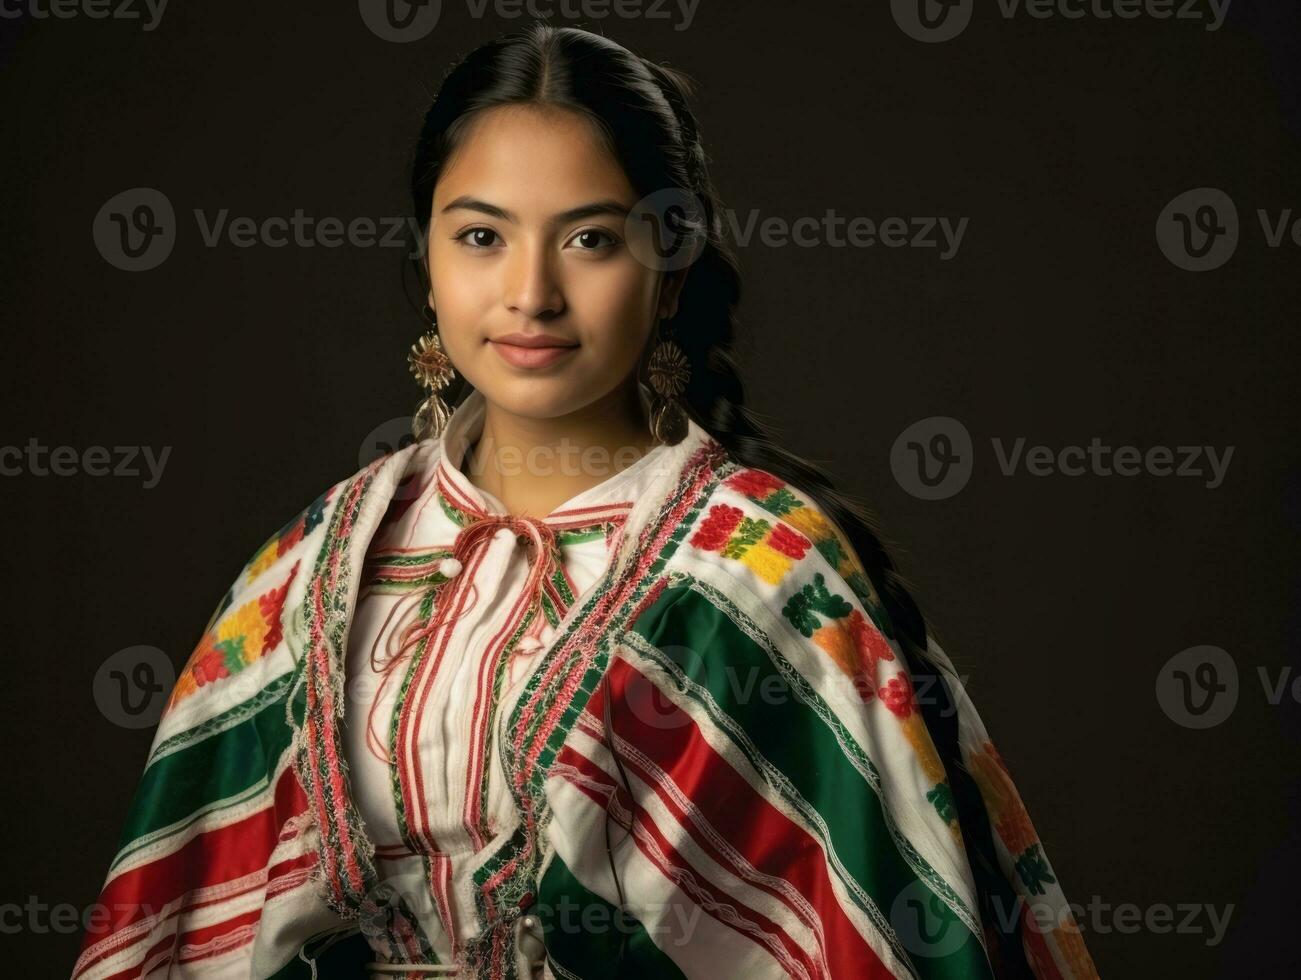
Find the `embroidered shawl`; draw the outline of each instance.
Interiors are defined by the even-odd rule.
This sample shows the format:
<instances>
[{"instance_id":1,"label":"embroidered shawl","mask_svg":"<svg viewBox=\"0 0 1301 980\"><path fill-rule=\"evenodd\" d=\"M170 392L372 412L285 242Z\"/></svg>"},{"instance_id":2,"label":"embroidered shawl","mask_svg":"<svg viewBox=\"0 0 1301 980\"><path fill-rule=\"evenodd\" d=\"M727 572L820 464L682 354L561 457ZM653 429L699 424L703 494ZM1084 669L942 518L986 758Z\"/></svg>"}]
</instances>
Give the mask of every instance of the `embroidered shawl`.
<instances>
[{"instance_id":1,"label":"embroidered shawl","mask_svg":"<svg viewBox=\"0 0 1301 980\"><path fill-rule=\"evenodd\" d=\"M483 933L467 953L463 975L514 977L521 971L515 927L526 913L544 926L547 976L1038 978L1072 980L1097 976L1075 920L1005 765L942 650L930 652L947 669L942 691L914 688L881 603L842 533L798 487L739 463L693 422L694 450L634 508L599 587L566 615L496 743L523 819L516 833L475 871ZM387 936L411 955L409 897L377 877L373 845L353 803L340 750L345 644L368 543L415 465L413 445L383 457L326 491L254 553L219 604L173 690L153 742L73 976L77 980L178 976L212 978L360 977L374 956L366 937ZM944 733L928 729L919 707L924 696L949 698ZM947 774L935 747L937 737L957 740L965 767Z\"/></svg>"}]
</instances>

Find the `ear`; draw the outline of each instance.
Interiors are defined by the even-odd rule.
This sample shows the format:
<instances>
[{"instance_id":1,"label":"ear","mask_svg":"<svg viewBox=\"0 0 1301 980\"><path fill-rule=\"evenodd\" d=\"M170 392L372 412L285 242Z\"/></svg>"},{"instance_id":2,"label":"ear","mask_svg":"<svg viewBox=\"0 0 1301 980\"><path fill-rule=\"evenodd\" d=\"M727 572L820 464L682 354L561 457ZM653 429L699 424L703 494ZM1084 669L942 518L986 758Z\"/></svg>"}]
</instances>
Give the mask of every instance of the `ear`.
<instances>
[{"instance_id":1,"label":"ear","mask_svg":"<svg viewBox=\"0 0 1301 980\"><path fill-rule=\"evenodd\" d=\"M678 307L678 303L690 266L685 268L665 273L661 280L657 314L660 318L669 319L676 315Z\"/></svg>"}]
</instances>

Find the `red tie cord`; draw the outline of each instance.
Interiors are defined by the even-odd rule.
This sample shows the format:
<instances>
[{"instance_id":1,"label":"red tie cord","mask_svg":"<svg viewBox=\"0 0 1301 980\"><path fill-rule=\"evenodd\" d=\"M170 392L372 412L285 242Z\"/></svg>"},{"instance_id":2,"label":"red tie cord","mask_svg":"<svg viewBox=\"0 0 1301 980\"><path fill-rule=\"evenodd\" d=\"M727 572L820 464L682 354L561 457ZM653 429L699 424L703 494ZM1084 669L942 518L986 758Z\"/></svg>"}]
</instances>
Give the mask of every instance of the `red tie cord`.
<instances>
[{"instance_id":1,"label":"red tie cord","mask_svg":"<svg viewBox=\"0 0 1301 980\"><path fill-rule=\"evenodd\" d=\"M450 605L435 600L434 615L423 625L416 618L419 607L429 590L411 593L399 599L386 617L373 645L369 657L372 669L383 676L367 714L366 744L376 759L387 764L392 764L387 745L376 733L373 722L375 709L395 667L421 642L471 609L477 600L477 587L472 581L469 585L469 600L455 617L449 615ZM451 549L462 570L470 565L470 560L490 542L497 531L503 528L513 531L528 547L529 572L520 594L530 596L530 606L540 605L543 586L558 567L559 556L555 532L544 520L523 516L487 514L462 527ZM385 649L387 658L381 667L376 661L376 647L393 617L400 609L402 613L398 626L388 633ZM530 634L535 634L544 618L539 614L530 628ZM430 587L437 592L442 590L449 579ZM396 639L399 648L392 649Z\"/></svg>"}]
</instances>

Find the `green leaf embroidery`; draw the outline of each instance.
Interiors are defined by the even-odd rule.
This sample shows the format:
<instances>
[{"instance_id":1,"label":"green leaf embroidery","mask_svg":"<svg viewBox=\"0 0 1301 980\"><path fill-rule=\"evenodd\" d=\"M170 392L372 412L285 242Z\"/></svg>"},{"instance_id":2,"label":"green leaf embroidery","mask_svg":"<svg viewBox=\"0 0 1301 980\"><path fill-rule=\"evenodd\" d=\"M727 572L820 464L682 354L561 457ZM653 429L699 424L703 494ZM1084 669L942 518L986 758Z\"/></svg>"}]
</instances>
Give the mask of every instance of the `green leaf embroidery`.
<instances>
[{"instance_id":1,"label":"green leaf embroidery","mask_svg":"<svg viewBox=\"0 0 1301 980\"><path fill-rule=\"evenodd\" d=\"M1015 866L1017 872L1029 892L1036 895L1045 894L1043 883L1053 883L1057 880L1050 873L1047 861L1040 851L1040 844L1037 843L1026 849L1017 860Z\"/></svg>"},{"instance_id":2,"label":"green leaf embroidery","mask_svg":"<svg viewBox=\"0 0 1301 980\"><path fill-rule=\"evenodd\" d=\"M771 528L770 522L760 519L744 517L725 545L722 553L724 557L732 559L739 559L755 544L763 539Z\"/></svg>"},{"instance_id":3,"label":"green leaf embroidery","mask_svg":"<svg viewBox=\"0 0 1301 980\"><path fill-rule=\"evenodd\" d=\"M783 609L783 614L807 639L821 625L815 613L819 613L826 618L833 620L846 616L853 610L851 604L841 596L831 592L826 588L824 576L816 572L813 582L804 586L798 593L792 595Z\"/></svg>"}]
</instances>

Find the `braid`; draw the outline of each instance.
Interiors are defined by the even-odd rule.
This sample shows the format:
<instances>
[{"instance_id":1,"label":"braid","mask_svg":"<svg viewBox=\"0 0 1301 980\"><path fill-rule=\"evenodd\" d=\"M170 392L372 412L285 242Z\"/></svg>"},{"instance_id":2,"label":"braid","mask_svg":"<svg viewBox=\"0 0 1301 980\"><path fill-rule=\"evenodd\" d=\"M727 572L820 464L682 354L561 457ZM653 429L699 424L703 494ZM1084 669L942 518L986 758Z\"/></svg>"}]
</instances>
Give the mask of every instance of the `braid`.
<instances>
[{"instance_id":1,"label":"braid","mask_svg":"<svg viewBox=\"0 0 1301 980\"><path fill-rule=\"evenodd\" d=\"M917 693L920 710L946 770L958 810L965 815L982 813L977 789L960 755L956 709L948 670L929 651L929 628L904 576L899 572L883 542L877 517L864 502L836 488L826 470L778 445L767 426L745 404L744 387L734 352L735 308L740 298L740 274L735 254L724 237L719 197L709 177L695 121L687 102L688 86L680 73L653 64L651 68L685 135L692 134L683 154L691 163L689 191L697 196L707 220L706 244L683 284L678 314L673 318L673 335L692 366L684 402L688 413L743 466L765 470L808 494L820 511L846 535L886 612L886 633L899 647Z\"/></svg>"},{"instance_id":2,"label":"braid","mask_svg":"<svg viewBox=\"0 0 1301 980\"><path fill-rule=\"evenodd\" d=\"M865 502L836 488L826 470L782 448L762 421L745 404L744 389L734 352L735 308L740 298L740 270L734 253L724 236L719 196L708 175L705 156L686 96L689 89L680 73L655 66L654 73L684 135L691 134L691 141L684 149L689 190L697 196L705 216L705 246L683 284L678 314L673 318L673 335L692 366L684 401L687 412L743 466L764 470L805 492L824 515L841 530L855 552L886 613L884 631L897 644L917 696L917 704L946 773L956 813L961 815L964 847L977 887L988 940L998 948L991 951L1009 977L1031 976L1017 938L994 926L1017 902L998 866L993 834L978 787L962 757L953 684L962 682L930 649L930 631L925 618L883 541L878 518Z\"/></svg>"}]
</instances>

